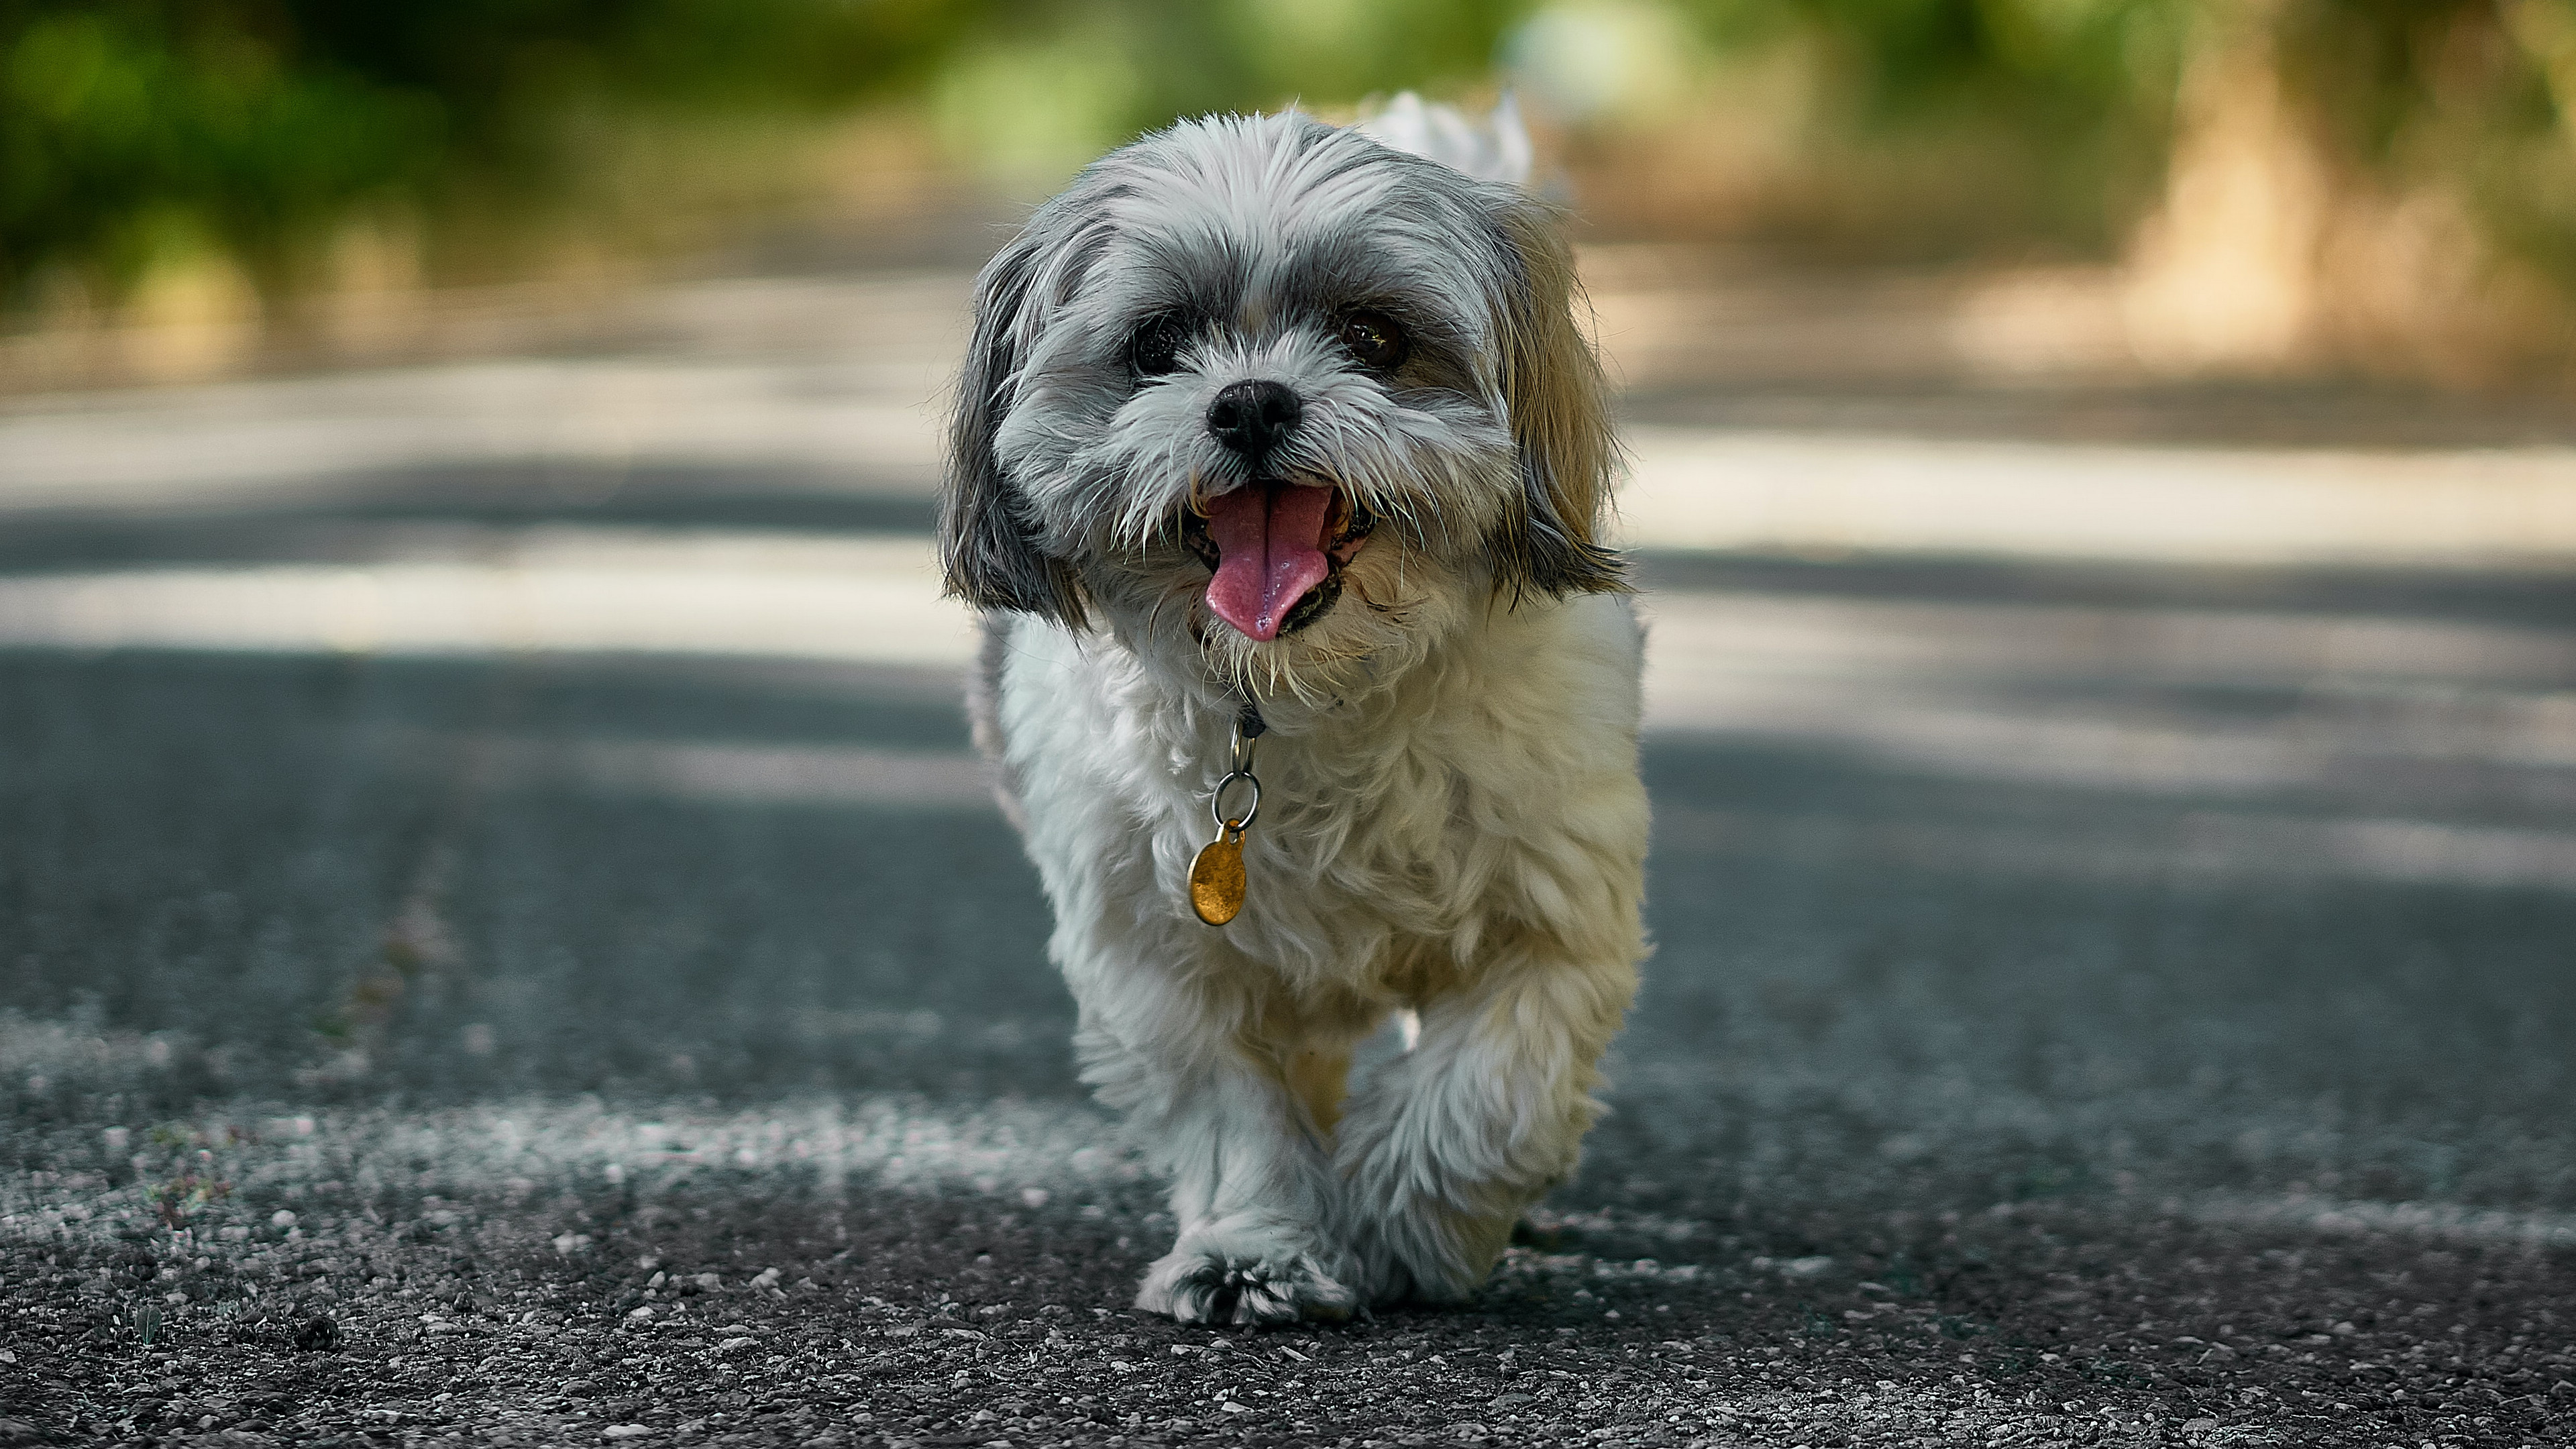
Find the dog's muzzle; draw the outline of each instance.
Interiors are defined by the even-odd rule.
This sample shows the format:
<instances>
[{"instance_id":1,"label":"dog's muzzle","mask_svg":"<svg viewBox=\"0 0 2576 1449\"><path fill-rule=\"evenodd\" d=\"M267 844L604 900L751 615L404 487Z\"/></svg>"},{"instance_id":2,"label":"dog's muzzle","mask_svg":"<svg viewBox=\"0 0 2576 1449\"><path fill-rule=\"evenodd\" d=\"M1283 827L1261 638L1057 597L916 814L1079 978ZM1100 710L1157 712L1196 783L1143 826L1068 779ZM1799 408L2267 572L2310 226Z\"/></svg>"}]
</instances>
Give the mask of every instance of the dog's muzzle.
<instances>
[{"instance_id":1,"label":"dog's muzzle","mask_svg":"<svg viewBox=\"0 0 2576 1449\"><path fill-rule=\"evenodd\" d=\"M1309 625L1331 609L1341 593L1341 572L1375 526L1374 514L1341 487L1267 479L1246 484L1183 512L1182 544L1212 569L1205 598L1211 612L1253 640L1268 641Z\"/></svg>"}]
</instances>

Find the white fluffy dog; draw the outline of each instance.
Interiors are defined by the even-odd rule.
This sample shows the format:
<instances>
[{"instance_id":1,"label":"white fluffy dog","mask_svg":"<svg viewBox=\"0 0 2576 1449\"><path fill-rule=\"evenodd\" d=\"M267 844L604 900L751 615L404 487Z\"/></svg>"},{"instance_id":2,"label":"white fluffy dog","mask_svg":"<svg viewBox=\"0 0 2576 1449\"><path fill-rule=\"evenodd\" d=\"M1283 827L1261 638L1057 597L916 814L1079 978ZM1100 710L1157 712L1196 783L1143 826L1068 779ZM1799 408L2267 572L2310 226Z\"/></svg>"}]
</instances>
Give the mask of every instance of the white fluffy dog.
<instances>
[{"instance_id":1,"label":"white fluffy dog","mask_svg":"<svg viewBox=\"0 0 2576 1449\"><path fill-rule=\"evenodd\" d=\"M1616 454L1599 366L1571 316L1572 266L1552 213L1522 190L1295 113L1187 121L1108 155L1040 211L980 275L940 531L950 590L988 612L975 719L1056 913L1051 952L1079 1003L1083 1078L1133 1122L1171 1175L1178 1241L1145 1275L1137 1305L1190 1322L1341 1318L1365 1303L1465 1296L1497 1263L1519 1213L1575 1167L1602 1055L1634 993L1648 811L1636 766L1641 642L1617 557L1596 542ZM1347 1083L1354 1046L1405 1011L1413 1043L1358 1084Z\"/></svg>"}]
</instances>

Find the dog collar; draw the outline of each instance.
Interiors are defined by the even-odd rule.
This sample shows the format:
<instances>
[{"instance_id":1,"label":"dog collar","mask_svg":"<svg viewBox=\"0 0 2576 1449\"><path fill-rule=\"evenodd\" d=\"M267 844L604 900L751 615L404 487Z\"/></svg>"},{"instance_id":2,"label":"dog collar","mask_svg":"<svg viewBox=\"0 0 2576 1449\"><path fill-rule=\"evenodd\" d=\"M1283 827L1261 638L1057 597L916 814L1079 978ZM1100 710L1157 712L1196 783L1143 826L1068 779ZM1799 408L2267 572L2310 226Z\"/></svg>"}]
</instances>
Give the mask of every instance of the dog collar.
<instances>
[{"instance_id":1,"label":"dog collar","mask_svg":"<svg viewBox=\"0 0 2576 1449\"><path fill-rule=\"evenodd\" d=\"M1203 923L1222 928L1240 912L1248 891L1242 851L1242 838L1258 813L1261 790L1254 768L1258 739L1268 728L1255 703L1246 696L1232 727L1227 770L1208 796L1210 812L1216 828L1216 836L1195 855L1188 876L1188 897L1193 911ZM1249 797L1240 816L1229 816L1225 808L1226 794L1238 781L1249 787Z\"/></svg>"}]
</instances>

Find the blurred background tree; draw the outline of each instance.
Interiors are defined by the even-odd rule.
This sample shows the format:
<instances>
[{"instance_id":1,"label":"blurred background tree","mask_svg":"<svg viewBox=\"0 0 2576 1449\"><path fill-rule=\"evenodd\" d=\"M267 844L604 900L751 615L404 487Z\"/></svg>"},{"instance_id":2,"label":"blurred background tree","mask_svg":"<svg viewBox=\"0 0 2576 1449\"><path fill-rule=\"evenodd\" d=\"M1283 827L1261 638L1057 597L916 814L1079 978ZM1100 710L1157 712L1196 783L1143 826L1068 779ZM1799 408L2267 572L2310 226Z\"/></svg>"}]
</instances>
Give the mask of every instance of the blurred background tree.
<instances>
[{"instance_id":1,"label":"blurred background tree","mask_svg":"<svg viewBox=\"0 0 2576 1449\"><path fill-rule=\"evenodd\" d=\"M742 143L730 165L760 172L762 147L784 144L784 131L892 87L922 84L971 18L969 6L926 0L490 0L350 5L321 0L0 0L0 282L23 307L29 287L48 280L113 299L131 293L161 262L215 251L244 267L261 290L277 294L321 279L334 236L352 221L419 229L421 243L551 224L596 203L627 153L644 146L683 150L706 134Z\"/></svg>"},{"instance_id":2,"label":"blurred background tree","mask_svg":"<svg viewBox=\"0 0 2576 1449\"><path fill-rule=\"evenodd\" d=\"M1015 199L1043 193L1099 149L1184 113L1300 102L1331 113L1401 87L1474 102L1514 86L1540 123L1565 185L1598 237L1749 244L1817 261L2099 261L2125 266L2143 353L2172 368L2309 366L2344 358L2469 377L2565 356L2576 270L2576 0L1003 0L465 0L349 6L314 0L0 0L0 294L19 315L116 315L173 265L219 262L254 307L372 277L379 285L517 275L568 249L611 255L704 244L900 160Z\"/></svg>"}]
</instances>

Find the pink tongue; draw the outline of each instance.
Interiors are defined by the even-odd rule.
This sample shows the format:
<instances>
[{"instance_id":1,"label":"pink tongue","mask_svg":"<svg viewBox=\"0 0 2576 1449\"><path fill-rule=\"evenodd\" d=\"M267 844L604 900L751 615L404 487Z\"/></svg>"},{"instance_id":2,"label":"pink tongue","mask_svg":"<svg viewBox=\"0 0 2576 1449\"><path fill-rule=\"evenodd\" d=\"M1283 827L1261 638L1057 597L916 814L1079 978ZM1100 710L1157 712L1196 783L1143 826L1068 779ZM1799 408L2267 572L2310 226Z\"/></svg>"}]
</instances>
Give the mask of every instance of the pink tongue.
<instances>
[{"instance_id":1,"label":"pink tongue","mask_svg":"<svg viewBox=\"0 0 2576 1449\"><path fill-rule=\"evenodd\" d=\"M1222 495L1208 503L1208 530L1221 558L1205 595L1211 610L1255 641L1275 639L1290 610L1330 572L1320 543L1333 489L1289 484L1253 485Z\"/></svg>"}]
</instances>

